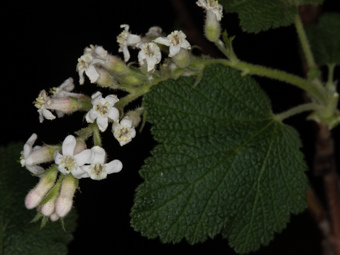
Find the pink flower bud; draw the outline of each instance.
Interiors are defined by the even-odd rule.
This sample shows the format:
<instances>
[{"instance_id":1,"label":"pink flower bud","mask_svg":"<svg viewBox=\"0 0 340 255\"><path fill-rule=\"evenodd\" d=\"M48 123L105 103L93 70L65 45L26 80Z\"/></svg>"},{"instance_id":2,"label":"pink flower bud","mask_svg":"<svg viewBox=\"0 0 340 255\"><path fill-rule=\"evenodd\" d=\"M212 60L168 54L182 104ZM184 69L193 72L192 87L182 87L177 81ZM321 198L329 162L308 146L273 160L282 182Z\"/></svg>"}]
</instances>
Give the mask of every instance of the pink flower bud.
<instances>
[{"instance_id":1,"label":"pink flower bud","mask_svg":"<svg viewBox=\"0 0 340 255\"><path fill-rule=\"evenodd\" d=\"M62 183L60 194L58 198L57 198L55 210L57 215L60 217L65 217L70 211L72 207L73 203L73 197L76 189L78 185L78 179L74 178L72 174L67 174L69 175L66 175Z\"/></svg>"},{"instance_id":2,"label":"pink flower bud","mask_svg":"<svg viewBox=\"0 0 340 255\"><path fill-rule=\"evenodd\" d=\"M27 209L31 209L34 208L39 205L39 204L50 189L51 189L55 182L58 172L57 168L53 169L50 170L52 171L48 171L43 177L42 176L39 182L34 189L31 190L27 195L25 201L25 205Z\"/></svg>"},{"instance_id":3,"label":"pink flower bud","mask_svg":"<svg viewBox=\"0 0 340 255\"><path fill-rule=\"evenodd\" d=\"M41 209L41 213L46 216L49 216L54 212L55 208L55 199L51 199L53 200L50 200L44 204L42 205Z\"/></svg>"},{"instance_id":4,"label":"pink flower bud","mask_svg":"<svg viewBox=\"0 0 340 255\"><path fill-rule=\"evenodd\" d=\"M50 216L50 220L54 222L58 220L59 218L59 216L55 213L54 213Z\"/></svg>"}]
</instances>

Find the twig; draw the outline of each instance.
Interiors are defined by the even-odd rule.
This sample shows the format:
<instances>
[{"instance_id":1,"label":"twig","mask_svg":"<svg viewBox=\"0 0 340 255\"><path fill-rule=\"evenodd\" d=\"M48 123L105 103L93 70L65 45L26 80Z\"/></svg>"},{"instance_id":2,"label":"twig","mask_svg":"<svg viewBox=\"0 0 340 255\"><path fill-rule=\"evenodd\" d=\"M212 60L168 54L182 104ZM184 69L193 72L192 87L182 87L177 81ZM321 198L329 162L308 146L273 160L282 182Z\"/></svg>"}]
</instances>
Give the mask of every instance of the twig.
<instances>
[{"instance_id":1,"label":"twig","mask_svg":"<svg viewBox=\"0 0 340 255\"><path fill-rule=\"evenodd\" d=\"M334 156L334 148L332 136L330 131L326 125L319 123L319 128L317 137L316 148L316 153L314 161L314 171L318 174L322 174L324 182L324 187L326 195L328 206L329 214L331 225L331 232L330 241L333 247L335 255L340 255L340 199L339 180L336 171Z\"/></svg>"}]
</instances>

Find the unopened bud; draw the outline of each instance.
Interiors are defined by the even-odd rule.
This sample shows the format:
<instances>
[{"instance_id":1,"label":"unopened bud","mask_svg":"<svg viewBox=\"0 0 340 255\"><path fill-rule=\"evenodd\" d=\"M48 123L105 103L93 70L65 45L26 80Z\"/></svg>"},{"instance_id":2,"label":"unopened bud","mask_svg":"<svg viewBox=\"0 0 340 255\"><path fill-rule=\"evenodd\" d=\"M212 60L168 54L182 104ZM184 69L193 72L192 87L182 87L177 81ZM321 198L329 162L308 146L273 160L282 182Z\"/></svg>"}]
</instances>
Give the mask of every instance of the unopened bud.
<instances>
[{"instance_id":1,"label":"unopened bud","mask_svg":"<svg viewBox=\"0 0 340 255\"><path fill-rule=\"evenodd\" d=\"M103 67L111 73L116 74L124 74L128 72L129 70L128 66L126 65L124 61L117 57L112 55L109 55L106 57L107 61L107 62L102 65Z\"/></svg>"},{"instance_id":2,"label":"unopened bud","mask_svg":"<svg viewBox=\"0 0 340 255\"><path fill-rule=\"evenodd\" d=\"M213 12L207 10L205 24L204 29L205 35L208 40L212 42L216 42L219 38L221 34L221 28L220 23Z\"/></svg>"},{"instance_id":3,"label":"unopened bud","mask_svg":"<svg viewBox=\"0 0 340 255\"><path fill-rule=\"evenodd\" d=\"M57 198L55 210L56 214L60 217L65 217L70 211L72 207L73 203L73 197L76 189L78 185L78 179L74 178L72 174L67 174L69 175L66 175L63 181L61 186L61 190L58 198Z\"/></svg>"},{"instance_id":4,"label":"unopened bud","mask_svg":"<svg viewBox=\"0 0 340 255\"><path fill-rule=\"evenodd\" d=\"M58 220L59 218L59 217L56 213L52 213L54 214L50 215L50 220L54 222Z\"/></svg>"},{"instance_id":5,"label":"unopened bud","mask_svg":"<svg viewBox=\"0 0 340 255\"><path fill-rule=\"evenodd\" d=\"M190 63L190 55L188 51L188 50L181 48L179 52L180 53L178 53L172 57L172 59L178 67L184 68L188 66Z\"/></svg>"},{"instance_id":6,"label":"unopened bud","mask_svg":"<svg viewBox=\"0 0 340 255\"><path fill-rule=\"evenodd\" d=\"M25 205L27 209L31 209L34 208L39 205L39 204L50 189L51 189L55 182L58 173L58 169L57 168L53 168L48 171L46 171L46 174L40 178L40 180L36 187L29 192L26 197L25 201Z\"/></svg>"}]
</instances>

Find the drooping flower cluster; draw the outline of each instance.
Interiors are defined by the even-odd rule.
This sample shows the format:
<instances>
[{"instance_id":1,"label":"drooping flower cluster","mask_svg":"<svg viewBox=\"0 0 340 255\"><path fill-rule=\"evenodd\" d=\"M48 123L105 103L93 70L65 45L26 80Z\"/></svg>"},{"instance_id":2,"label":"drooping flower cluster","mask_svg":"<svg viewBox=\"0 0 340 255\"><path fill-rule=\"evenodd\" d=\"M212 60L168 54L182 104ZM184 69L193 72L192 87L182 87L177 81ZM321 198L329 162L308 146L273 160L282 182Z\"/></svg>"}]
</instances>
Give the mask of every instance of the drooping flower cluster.
<instances>
[{"instance_id":1,"label":"drooping flower cluster","mask_svg":"<svg viewBox=\"0 0 340 255\"><path fill-rule=\"evenodd\" d=\"M120 172L123 166L121 161L116 159L106 163L106 154L104 149L96 145L90 149L86 149L86 144L80 140L77 141L75 137L71 135L67 136L63 142L60 149L56 146L52 148L48 146L42 147L37 146L33 147L34 142L37 138L37 134L33 134L28 140L24 146L24 150L22 151L21 164L34 174L41 177L39 182L36 187L29 192L25 200L25 204L28 209L38 208L38 218L43 216L48 217L53 221L57 220L66 216L71 209L73 202L73 198L75 191L78 186L78 179L85 178L90 178L94 180L101 180L107 178L108 174ZM39 164L51 162L54 161L51 167L46 170Z\"/></svg>"}]
</instances>

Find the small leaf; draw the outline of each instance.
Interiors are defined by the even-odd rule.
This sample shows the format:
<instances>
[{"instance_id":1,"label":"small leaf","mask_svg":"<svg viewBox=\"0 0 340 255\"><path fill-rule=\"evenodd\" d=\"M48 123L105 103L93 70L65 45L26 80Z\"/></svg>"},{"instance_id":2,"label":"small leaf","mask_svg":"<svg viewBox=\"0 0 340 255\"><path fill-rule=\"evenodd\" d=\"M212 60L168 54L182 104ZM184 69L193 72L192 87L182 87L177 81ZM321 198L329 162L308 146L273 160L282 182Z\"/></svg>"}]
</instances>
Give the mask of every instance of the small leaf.
<instances>
[{"instance_id":1,"label":"small leaf","mask_svg":"<svg viewBox=\"0 0 340 255\"><path fill-rule=\"evenodd\" d=\"M234 12L238 13L240 21L240 25L242 29L246 32L257 33L268 30L272 28L278 28L282 26L287 26L293 24L295 16L298 12L297 5L312 4L316 5L321 4L323 0L277 0L263 0L259 1L247 0L221 0L219 1L223 6L225 12Z\"/></svg>"},{"instance_id":2,"label":"small leaf","mask_svg":"<svg viewBox=\"0 0 340 255\"><path fill-rule=\"evenodd\" d=\"M304 173L306 167L299 149L301 145L298 135L294 129L275 120L271 111L270 101L254 80L249 77L241 77L239 73L222 66L212 66L206 68L203 78L196 88L192 88L193 78L183 77L176 81L169 80L153 88L144 98L144 105L148 112L148 121L153 124L152 133L160 144L156 146L142 168L140 173L144 181L137 189L135 201L131 214L131 225L138 231L150 238L160 237L161 241L175 243L185 239L192 244L212 238L221 233L225 237L229 238L230 245L238 252L245 253L258 249L261 244L266 246L273 238L275 232L279 232L286 226L291 213L300 213L306 206L307 179Z\"/></svg>"},{"instance_id":3,"label":"small leaf","mask_svg":"<svg viewBox=\"0 0 340 255\"><path fill-rule=\"evenodd\" d=\"M76 226L76 214L73 210L65 219L68 232L64 232L60 222L48 222L44 228L40 231L40 224L36 223L29 223L33 220L36 220L36 210L27 210L24 205L24 200L27 193L38 182L38 178L30 175L29 171L21 167L17 161L24 144L11 144L6 147L0 147L0 254L22 255L41 254L58 255L67 254L67 245L73 238L72 233Z\"/></svg>"},{"instance_id":4,"label":"small leaf","mask_svg":"<svg viewBox=\"0 0 340 255\"><path fill-rule=\"evenodd\" d=\"M320 65L335 64L340 66L340 34L335 31L340 31L340 13L326 13L322 15L317 24L314 24L306 28L306 32L310 42L312 51L315 57L316 62Z\"/></svg>"}]
</instances>

